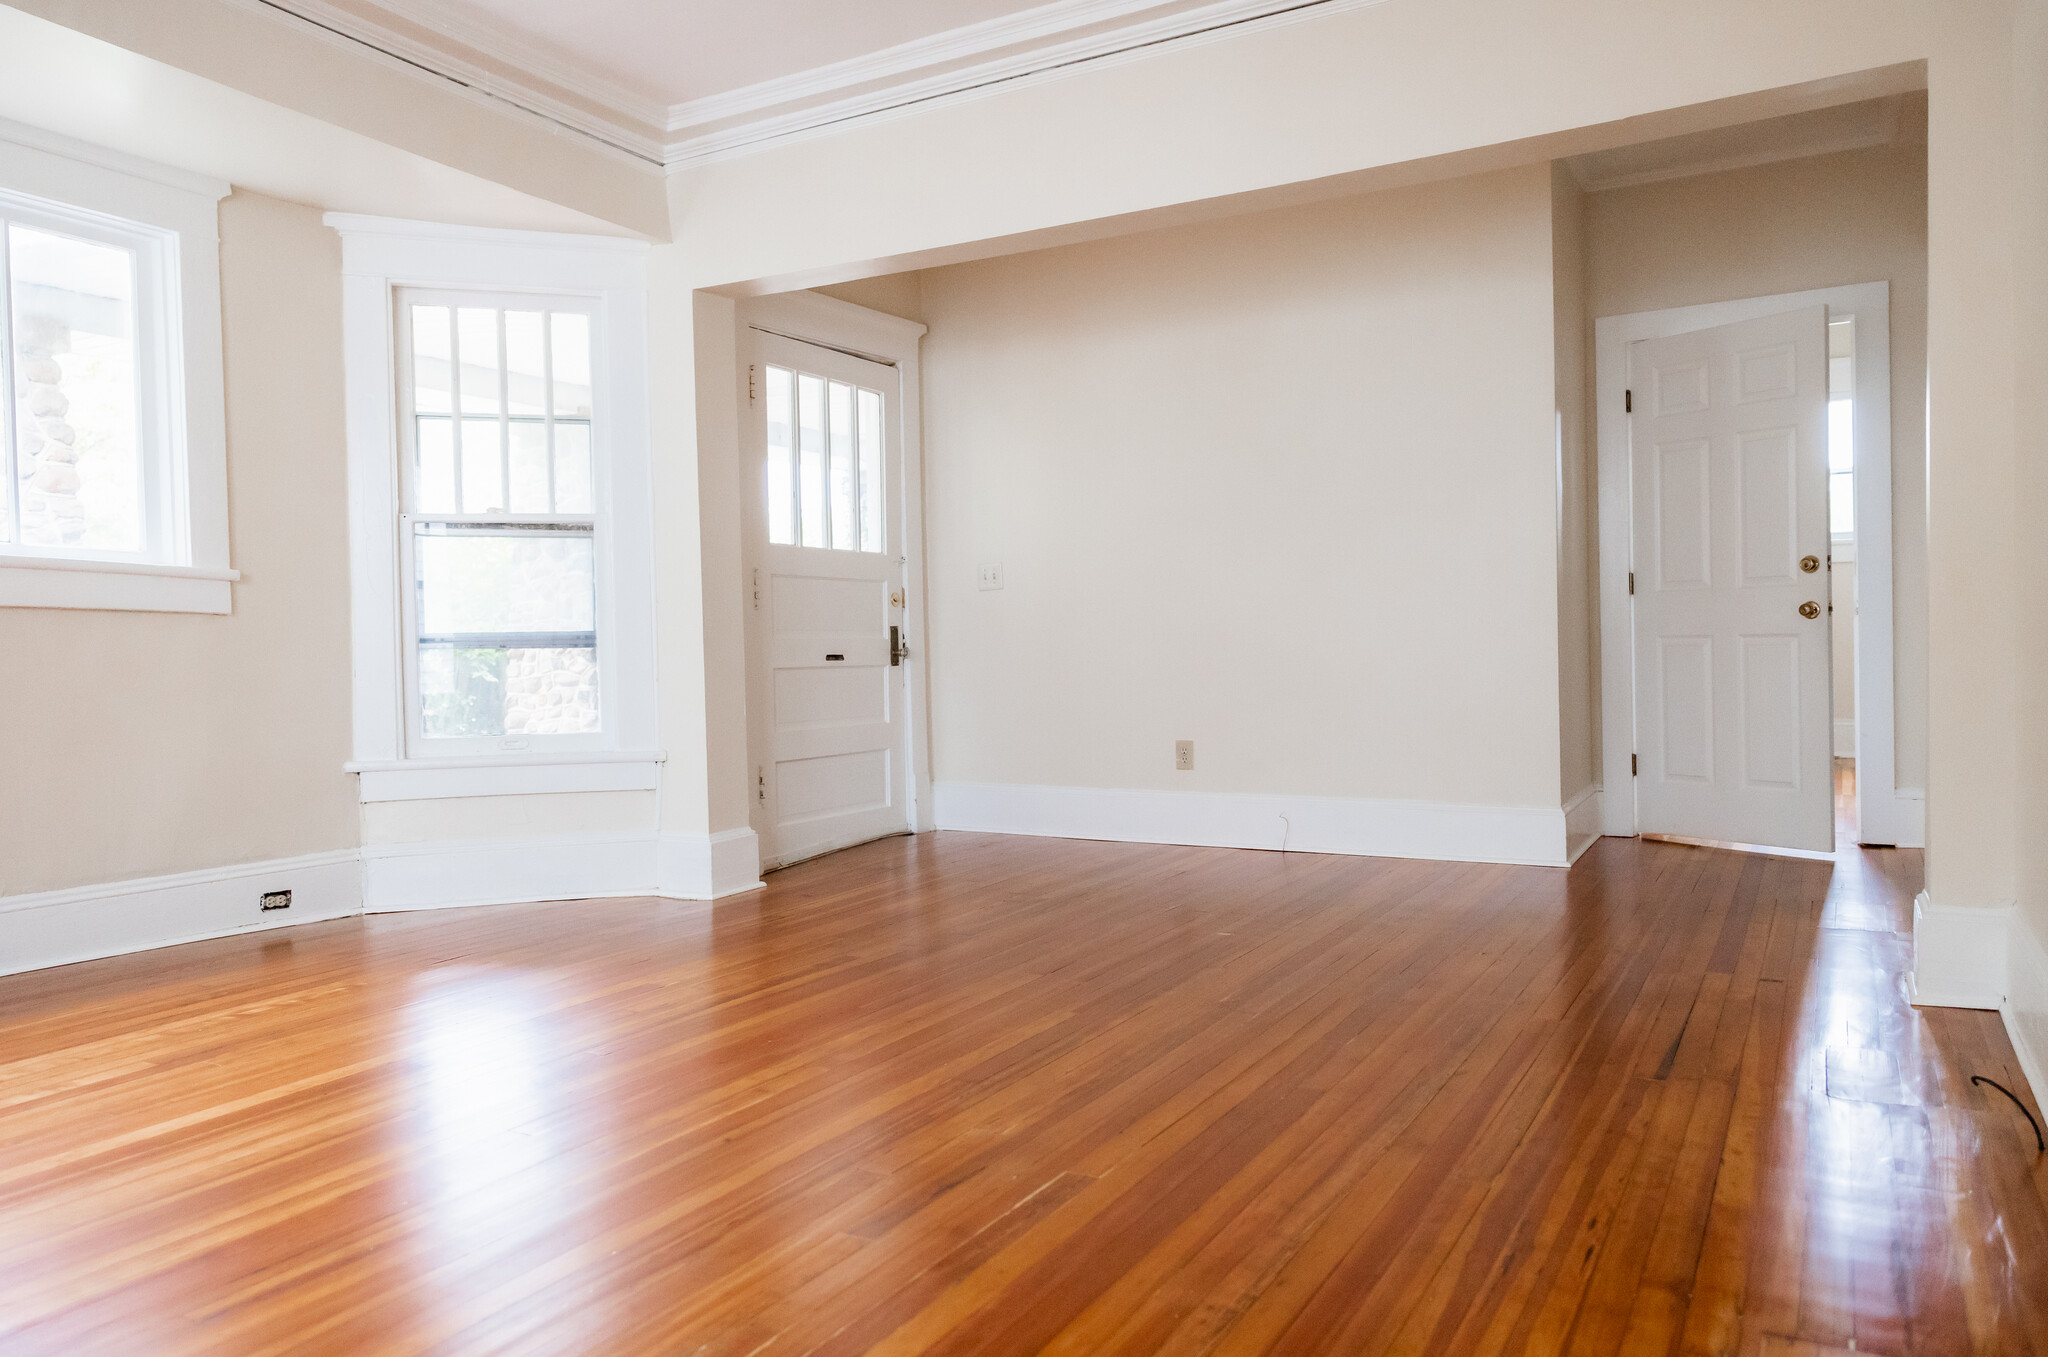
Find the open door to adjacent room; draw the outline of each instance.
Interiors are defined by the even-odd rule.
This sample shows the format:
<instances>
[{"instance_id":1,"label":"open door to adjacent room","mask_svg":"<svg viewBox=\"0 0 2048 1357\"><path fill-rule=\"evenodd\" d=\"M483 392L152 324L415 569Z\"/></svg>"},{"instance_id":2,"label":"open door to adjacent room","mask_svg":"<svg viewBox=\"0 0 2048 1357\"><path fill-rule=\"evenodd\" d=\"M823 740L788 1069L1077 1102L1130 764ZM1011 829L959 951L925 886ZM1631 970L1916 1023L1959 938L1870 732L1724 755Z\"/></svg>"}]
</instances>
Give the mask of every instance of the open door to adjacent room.
<instances>
[{"instance_id":1,"label":"open door to adjacent room","mask_svg":"<svg viewBox=\"0 0 2048 1357\"><path fill-rule=\"evenodd\" d=\"M1778 314L1635 343L1630 347L1628 413L1632 470L1636 797L1640 832L1826 852L1834 849L1830 664L1827 308L1813 305Z\"/></svg>"},{"instance_id":2,"label":"open door to adjacent room","mask_svg":"<svg viewBox=\"0 0 2048 1357\"><path fill-rule=\"evenodd\" d=\"M904 625L908 578L899 373L894 366L756 329L748 331L748 396L743 410L747 557L751 589L747 613L750 745L754 764L754 823L765 868L911 829Z\"/></svg>"}]
</instances>

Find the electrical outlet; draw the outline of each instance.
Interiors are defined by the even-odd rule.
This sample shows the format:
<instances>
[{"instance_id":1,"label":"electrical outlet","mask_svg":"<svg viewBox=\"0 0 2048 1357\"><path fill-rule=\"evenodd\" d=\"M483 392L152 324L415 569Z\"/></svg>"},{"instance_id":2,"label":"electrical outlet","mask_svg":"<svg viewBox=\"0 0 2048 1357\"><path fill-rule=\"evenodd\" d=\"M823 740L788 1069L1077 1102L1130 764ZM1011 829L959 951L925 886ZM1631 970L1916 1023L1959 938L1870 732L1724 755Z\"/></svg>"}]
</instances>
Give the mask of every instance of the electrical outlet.
<instances>
[{"instance_id":1,"label":"electrical outlet","mask_svg":"<svg viewBox=\"0 0 2048 1357\"><path fill-rule=\"evenodd\" d=\"M290 908L293 893L289 890L283 890L263 893L260 900L260 909L265 912Z\"/></svg>"},{"instance_id":2,"label":"electrical outlet","mask_svg":"<svg viewBox=\"0 0 2048 1357\"><path fill-rule=\"evenodd\" d=\"M1194 742L1190 740L1178 740L1175 744L1175 767L1177 771L1192 771L1194 767Z\"/></svg>"},{"instance_id":3,"label":"electrical outlet","mask_svg":"<svg viewBox=\"0 0 2048 1357\"><path fill-rule=\"evenodd\" d=\"M1003 589L1002 565L998 564L985 564L980 567L979 576L979 588L984 591Z\"/></svg>"}]
</instances>

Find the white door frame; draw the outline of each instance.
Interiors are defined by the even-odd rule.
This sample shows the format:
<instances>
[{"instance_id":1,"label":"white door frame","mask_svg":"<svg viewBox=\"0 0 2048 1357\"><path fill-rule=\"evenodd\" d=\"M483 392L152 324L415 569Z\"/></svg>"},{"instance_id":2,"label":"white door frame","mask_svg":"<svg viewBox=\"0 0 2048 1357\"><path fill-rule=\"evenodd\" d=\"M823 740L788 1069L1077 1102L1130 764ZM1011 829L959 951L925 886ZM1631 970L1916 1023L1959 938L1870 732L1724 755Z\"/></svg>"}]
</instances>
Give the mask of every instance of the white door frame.
<instances>
[{"instance_id":1,"label":"white door frame","mask_svg":"<svg viewBox=\"0 0 2048 1357\"><path fill-rule=\"evenodd\" d=\"M1864 841L1916 847L1924 845L1924 804L1921 791L1896 787L1889 309L1889 284L1881 281L1595 319L1598 462L1600 655L1602 707L1602 833L1625 837L1638 833L1632 762L1635 716L1632 610L1628 586L1633 538L1629 427L1623 413L1630 343L1751 319L1817 303L1827 305L1831 316L1855 315L1855 500L1858 603L1855 661L1857 785L1859 834Z\"/></svg>"},{"instance_id":2,"label":"white door frame","mask_svg":"<svg viewBox=\"0 0 2048 1357\"><path fill-rule=\"evenodd\" d=\"M740 354L746 353L745 330L752 328L894 366L901 381L898 418L902 443L903 549L907 597L905 601L905 735L909 793L908 824L918 833L933 829L929 708L929 633L922 514L921 403L919 347L926 326L807 290L742 299L736 308ZM750 417L747 363L737 363L738 408ZM765 751L754 747L754 721L749 720L749 768L763 762ZM753 584L742 572L743 607ZM743 505L742 513L754 513L759 506Z\"/></svg>"}]
</instances>

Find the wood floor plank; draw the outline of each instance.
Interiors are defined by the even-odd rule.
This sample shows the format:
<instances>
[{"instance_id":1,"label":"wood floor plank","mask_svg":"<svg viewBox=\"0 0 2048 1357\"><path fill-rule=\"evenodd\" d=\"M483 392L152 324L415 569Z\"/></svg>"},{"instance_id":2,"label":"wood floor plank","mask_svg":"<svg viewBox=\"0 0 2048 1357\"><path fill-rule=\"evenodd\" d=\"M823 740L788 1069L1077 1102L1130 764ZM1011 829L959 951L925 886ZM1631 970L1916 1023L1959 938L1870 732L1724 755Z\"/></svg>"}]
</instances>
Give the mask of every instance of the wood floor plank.
<instances>
[{"instance_id":1,"label":"wood floor plank","mask_svg":"<svg viewBox=\"0 0 2048 1357\"><path fill-rule=\"evenodd\" d=\"M1572 871L945 834L879 842L774 874L766 890L715 905L619 899L338 921L0 979L0 1352L26 1354L321 1354L1390 1353L2032 1353L2048 1347L2048 1172L2017 1109L1969 1076L1991 1076L2035 1105L1995 1015L1911 1009L1902 993L1917 853L1847 848L1829 863L1644 841L1600 840Z\"/></svg>"}]
</instances>

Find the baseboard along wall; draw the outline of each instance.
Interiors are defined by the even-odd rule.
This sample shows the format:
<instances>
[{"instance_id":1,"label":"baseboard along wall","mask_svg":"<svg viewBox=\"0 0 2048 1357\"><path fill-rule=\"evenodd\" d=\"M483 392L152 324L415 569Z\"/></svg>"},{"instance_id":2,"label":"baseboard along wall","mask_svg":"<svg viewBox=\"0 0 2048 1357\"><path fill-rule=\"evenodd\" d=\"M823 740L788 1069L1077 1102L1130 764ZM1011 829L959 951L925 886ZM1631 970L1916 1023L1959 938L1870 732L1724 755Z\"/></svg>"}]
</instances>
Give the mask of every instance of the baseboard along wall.
<instances>
[{"instance_id":1,"label":"baseboard along wall","mask_svg":"<svg viewBox=\"0 0 2048 1357\"><path fill-rule=\"evenodd\" d=\"M759 887L758 844L751 828L711 834L587 834L382 845L172 875L0 898L0 974L16 973L194 941L365 914L477 905L628 896L713 900ZM291 891L290 907L265 911L263 895Z\"/></svg>"},{"instance_id":2,"label":"baseboard along wall","mask_svg":"<svg viewBox=\"0 0 2048 1357\"><path fill-rule=\"evenodd\" d=\"M933 786L937 828L1050 837L1549 866L1568 866L1572 814L1584 819L1587 804L1597 827L1598 803L1594 788L1581 793L1568 808L1521 808L1387 800L947 782Z\"/></svg>"}]
</instances>

